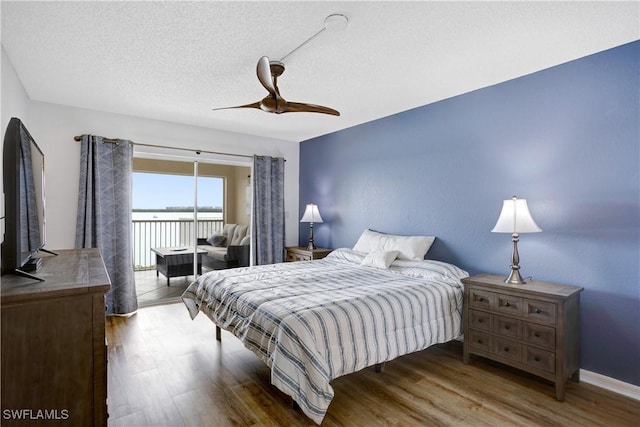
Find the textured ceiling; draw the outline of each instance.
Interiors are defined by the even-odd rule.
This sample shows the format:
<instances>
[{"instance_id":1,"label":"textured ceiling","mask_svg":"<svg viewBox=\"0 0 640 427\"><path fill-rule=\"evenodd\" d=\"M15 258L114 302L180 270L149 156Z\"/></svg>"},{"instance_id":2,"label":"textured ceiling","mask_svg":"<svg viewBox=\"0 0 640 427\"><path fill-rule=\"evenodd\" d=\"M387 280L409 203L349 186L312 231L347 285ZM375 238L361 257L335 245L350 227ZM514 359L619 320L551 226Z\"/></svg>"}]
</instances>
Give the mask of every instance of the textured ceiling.
<instances>
[{"instance_id":1,"label":"textured ceiling","mask_svg":"<svg viewBox=\"0 0 640 427\"><path fill-rule=\"evenodd\" d=\"M39 101L295 141L308 139L518 77L640 38L640 2L628 2L334 2L263 1L259 2L23 2L1 1L2 43L30 98ZM269 114L254 109L211 111L215 108L256 102L267 94L256 78L256 63L262 55L278 60L324 27L325 17L338 12L349 17L348 29L338 32L325 31L285 59L286 71L278 80L280 91L286 100L324 105L340 110L341 117L307 113Z\"/></svg>"}]
</instances>

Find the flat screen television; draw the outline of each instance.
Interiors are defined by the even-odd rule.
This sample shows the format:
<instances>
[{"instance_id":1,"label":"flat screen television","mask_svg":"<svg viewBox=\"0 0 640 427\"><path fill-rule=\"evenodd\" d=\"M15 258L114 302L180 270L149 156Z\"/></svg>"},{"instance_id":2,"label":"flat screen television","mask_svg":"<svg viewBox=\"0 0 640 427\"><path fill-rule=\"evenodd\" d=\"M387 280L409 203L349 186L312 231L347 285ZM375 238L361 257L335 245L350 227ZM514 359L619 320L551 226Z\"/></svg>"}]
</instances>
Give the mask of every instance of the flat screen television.
<instances>
[{"instance_id":1,"label":"flat screen television","mask_svg":"<svg viewBox=\"0 0 640 427\"><path fill-rule=\"evenodd\" d=\"M39 280L43 280L32 274L39 268L41 259L34 257L37 252L44 249L46 233L45 224L45 159L44 154L19 118L11 118L5 133L3 152L3 188L5 200L5 223L4 238L2 244L2 274L18 274Z\"/></svg>"}]
</instances>

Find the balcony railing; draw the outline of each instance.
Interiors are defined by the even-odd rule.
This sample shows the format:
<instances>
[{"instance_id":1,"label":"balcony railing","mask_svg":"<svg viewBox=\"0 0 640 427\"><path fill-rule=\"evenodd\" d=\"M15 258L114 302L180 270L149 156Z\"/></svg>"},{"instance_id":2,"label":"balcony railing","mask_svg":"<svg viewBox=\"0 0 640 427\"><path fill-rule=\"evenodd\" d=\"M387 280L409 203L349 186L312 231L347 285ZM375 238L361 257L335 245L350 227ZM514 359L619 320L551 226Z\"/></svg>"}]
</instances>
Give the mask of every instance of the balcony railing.
<instances>
[{"instance_id":1,"label":"balcony railing","mask_svg":"<svg viewBox=\"0 0 640 427\"><path fill-rule=\"evenodd\" d=\"M143 270L155 268L156 263L155 254L151 252L151 248L158 247L166 247L189 246L193 245L194 220L182 219L184 220L132 220L132 227L134 266L134 270ZM208 238L215 232L222 232L224 220L220 219L211 220L206 219L197 221L197 238Z\"/></svg>"}]
</instances>

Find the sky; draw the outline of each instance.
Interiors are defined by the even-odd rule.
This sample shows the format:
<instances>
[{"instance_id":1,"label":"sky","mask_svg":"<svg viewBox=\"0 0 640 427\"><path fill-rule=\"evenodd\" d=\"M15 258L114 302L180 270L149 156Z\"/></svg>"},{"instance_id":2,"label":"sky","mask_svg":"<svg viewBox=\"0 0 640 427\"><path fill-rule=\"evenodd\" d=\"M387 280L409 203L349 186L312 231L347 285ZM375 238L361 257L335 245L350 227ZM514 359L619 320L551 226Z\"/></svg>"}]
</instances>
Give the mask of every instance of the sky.
<instances>
[{"instance_id":1,"label":"sky","mask_svg":"<svg viewBox=\"0 0 640 427\"><path fill-rule=\"evenodd\" d=\"M194 184L192 176L174 175L133 172L133 194L132 199L133 209L163 209L169 206L192 207L194 195ZM199 177L198 182L198 206L204 206L223 207L223 178Z\"/></svg>"}]
</instances>

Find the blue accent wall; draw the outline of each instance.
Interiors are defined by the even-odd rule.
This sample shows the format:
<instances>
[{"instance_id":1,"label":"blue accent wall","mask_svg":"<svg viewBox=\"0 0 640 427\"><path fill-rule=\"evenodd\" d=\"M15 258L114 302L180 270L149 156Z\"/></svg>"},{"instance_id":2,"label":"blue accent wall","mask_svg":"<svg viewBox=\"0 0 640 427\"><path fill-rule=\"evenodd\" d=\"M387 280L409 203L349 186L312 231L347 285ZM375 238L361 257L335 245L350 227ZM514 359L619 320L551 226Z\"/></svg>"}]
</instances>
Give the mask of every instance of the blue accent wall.
<instances>
[{"instance_id":1,"label":"blue accent wall","mask_svg":"<svg viewBox=\"0 0 640 427\"><path fill-rule=\"evenodd\" d=\"M585 287L581 297L581 368L640 386L640 73L640 40L513 80L306 141L300 144L300 217L306 203L317 203L325 223L314 225L315 243L321 247L352 247L365 227L393 234L434 235L438 238L426 257L451 262L472 273L484 272L507 275L511 257L511 235L491 232L504 200L514 195L528 200L529 209L543 233L521 234L519 247L522 276ZM307 244L308 224L300 224L300 244Z\"/></svg>"}]
</instances>

